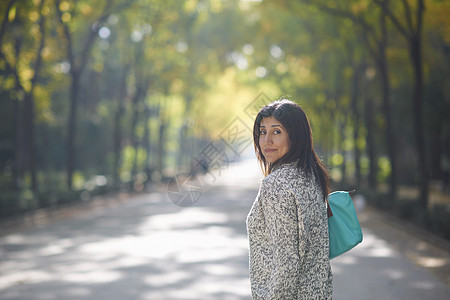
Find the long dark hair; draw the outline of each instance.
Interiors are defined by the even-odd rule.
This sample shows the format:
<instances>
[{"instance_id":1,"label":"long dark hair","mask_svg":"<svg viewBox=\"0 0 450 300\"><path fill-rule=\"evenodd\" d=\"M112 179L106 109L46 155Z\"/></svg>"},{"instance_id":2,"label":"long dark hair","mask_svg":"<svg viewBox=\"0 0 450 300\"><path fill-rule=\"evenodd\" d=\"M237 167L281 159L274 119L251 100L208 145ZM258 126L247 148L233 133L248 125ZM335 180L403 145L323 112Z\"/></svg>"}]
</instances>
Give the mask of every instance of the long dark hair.
<instances>
[{"instance_id":1,"label":"long dark hair","mask_svg":"<svg viewBox=\"0 0 450 300\"><path fill-rule=\"evenodd\" d=\"M287 99L283 99L271 103L263 107L259 112L255 120L253 131L253 135L255 151L263 172L266 176L271 173L276 166L286 163L294 162L298 160L297 167L308 174L312 173L319 183L325 199L329 192L329 175L325 166L315 152L313 145L312 131L307 116L301 107L297 104ZM272 163L266 161L259 144L260 132L260 126L262 119L268 117L273 117L279 121L283 125L287 132L290 140L290 147L288 152L276 162Z\"/></svg>"}]
</instances>

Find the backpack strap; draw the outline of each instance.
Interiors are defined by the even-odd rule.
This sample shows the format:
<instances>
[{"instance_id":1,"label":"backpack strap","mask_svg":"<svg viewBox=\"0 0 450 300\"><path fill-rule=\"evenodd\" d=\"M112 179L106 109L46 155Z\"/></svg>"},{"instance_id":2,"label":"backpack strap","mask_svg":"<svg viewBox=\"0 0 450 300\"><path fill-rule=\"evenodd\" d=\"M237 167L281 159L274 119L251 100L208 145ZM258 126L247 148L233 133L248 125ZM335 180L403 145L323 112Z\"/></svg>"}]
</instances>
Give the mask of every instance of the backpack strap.
<instances>
[{"instance_id":1,"label":"backpack strap","mask_svg":"<svg viewBox=\"0 0 450 300\"><path fill-rule=\"evenodd\" d=\"M327 200L327 217L329 218L333 216L333 214L330 207L328 199Z\"/></svg>"}]
</instances>

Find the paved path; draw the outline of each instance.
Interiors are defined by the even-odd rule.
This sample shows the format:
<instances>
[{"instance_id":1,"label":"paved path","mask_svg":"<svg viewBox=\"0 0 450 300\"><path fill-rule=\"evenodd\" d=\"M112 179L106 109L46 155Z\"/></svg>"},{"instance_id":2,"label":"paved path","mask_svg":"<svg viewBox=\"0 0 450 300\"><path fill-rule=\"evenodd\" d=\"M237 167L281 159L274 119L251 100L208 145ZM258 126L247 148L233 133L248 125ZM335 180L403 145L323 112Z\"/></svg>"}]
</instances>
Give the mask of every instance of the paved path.
<instances>
[{"instance_id":1,"label":"paved path","mask_svg":"<svg viewBox=\"0 0 450 300\"><path fill-rule=\"evenodd\" d=\"M257 192L258 179L256 163L252 161L239 164L218 175L216 183L203 182L202 195L196 206L183 208L172 205L165 193L151 193L137 196L130 201L107 207L99 207L83 214L45 224L41 227L23 230L0 237L0 300L63 299L154 300L158 299L171 300L249 299L248 258L245 218ZM449 287L428 271L418 267L396 250L376 233L380 226L364 229L364 242L355 249L333 261L335 291L333 299L450 299ZM370 220L370 211L360 215Z\"/></svg>"}]
</instances>

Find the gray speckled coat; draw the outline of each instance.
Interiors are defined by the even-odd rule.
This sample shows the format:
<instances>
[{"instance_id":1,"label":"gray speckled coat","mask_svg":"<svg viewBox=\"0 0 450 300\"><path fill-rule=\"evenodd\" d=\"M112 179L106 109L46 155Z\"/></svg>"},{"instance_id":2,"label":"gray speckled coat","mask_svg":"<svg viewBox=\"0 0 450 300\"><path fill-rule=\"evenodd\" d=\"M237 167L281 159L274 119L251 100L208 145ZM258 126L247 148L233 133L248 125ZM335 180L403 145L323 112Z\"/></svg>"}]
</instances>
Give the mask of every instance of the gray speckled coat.
<instances>
[{"instance_id":1,"label":"gray speckled coat","mask_svg":"<svg viewBox=\"0 0 450 300\"><path fill-rule=\"evenodd\" d=\"M298 170L295 163L289 163L280 166L262 180L260 190L247 218L247 227L250 250L250 274L251 290L253 299L332 299L332 276L329 258L328 231L326 205L319 185L312 176L306 176L303 171Z\"/></svg>"}]
</instances>

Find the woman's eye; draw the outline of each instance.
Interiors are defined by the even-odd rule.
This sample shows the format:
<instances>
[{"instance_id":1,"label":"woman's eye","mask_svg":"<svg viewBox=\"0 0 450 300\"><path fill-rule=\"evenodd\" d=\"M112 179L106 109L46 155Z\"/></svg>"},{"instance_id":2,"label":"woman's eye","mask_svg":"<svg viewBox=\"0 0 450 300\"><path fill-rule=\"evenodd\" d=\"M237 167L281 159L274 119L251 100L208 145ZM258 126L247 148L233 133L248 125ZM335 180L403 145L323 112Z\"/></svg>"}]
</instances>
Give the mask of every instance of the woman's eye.
<instances>
[{"instance_id":1,"label":"woman's eye","mask_svg":"<svg viewBox=\"0 0 450 300\"><path fill-rule=\"evenodd\" d=\"M274 134L280 134L282 132L280 130L276 130L275 129Z\"/></svg>"},{"instance_id":2,"label":"woman's eye","mask_svg":"<svg viewBox=\"0 0 450 300\"><path fill-rule=\"evenodd\" d=\"M267 133L264 131L260 131L260 135L265 135Z\"/></svg>"}]
</instances>

